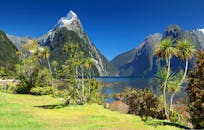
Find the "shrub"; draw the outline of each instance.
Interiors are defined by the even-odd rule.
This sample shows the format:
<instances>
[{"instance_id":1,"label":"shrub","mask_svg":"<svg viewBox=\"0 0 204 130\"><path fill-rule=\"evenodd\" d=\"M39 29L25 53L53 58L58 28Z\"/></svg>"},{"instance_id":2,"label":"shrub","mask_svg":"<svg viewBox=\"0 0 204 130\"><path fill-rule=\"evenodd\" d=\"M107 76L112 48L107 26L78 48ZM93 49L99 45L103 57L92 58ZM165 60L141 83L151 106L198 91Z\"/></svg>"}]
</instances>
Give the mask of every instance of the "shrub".
<instances>
[{"instance_id":1,"label":"shrub","mask_svg":"<svg viewBox=\"0 0 204 130\"><path fill-rule=\"evenodd\" d=\"M85 84L85 95L86 99L85 99L87 103L93 103L102 104L104 99L104 98L101 93L101 90L102 88L99 81L95 79L89 79Z\"/></svg>"},{"instance_id":2,"label":"shrub","mask_svg":"<svg viewBox=\"0 0 204 130\"><path fill-rule=\"evenodd\" d=\"M155 118L164 119L165 116L163 110L161 106L160 100L156 97L150 89L141 90L133 88L128 88L122 96L124 97L123 100L128 106L129 104L129 113L133 114L138 115L142 118L143 121L146 121L149 116Z\"/></svg>"},{"instance_id":3,"label":"shrub","mask_svg":"<svg viewBox=\"0 0 204 130\"><path fill-rule=\"evenodd\" d=\"M177 112L178 111L171 110L169 116L169 118L172 123L176 123L181 124L183 119L182 115Z\"/></svg>"},{"instance_id":4,"label":"shrub","mask_svg":"<svg viewBox=\"0 0 204 130\"><path fill-rule=\"evenodd\" d=\"M16 91L18 87L17 85L13 83L10 83L6 85L0 87L1 91L9 93L18 93Z\"/></svg>"},{"instance_id":5,"label":"shrub","mask_svg":"<svg viewBox=\"0 0 204 130\"><path fill-rule=\"evenodd\" d=\"M21 80L21 81L20 85L16 88L16 92L20 94L28 94L30 92L31 86L29 85L30 84L25 81Z\"/></svg>"},{"instance_id":6,"label":"shrub","mask_svg":"<svg viewBox=\"0 0 204 130\"><path fill-rule=\"evenodd\" d=\"M37 86L44 87L51 85L52 85L52 75L48 69L46 68L42 69L44 70L39 71L37 77L36 76L36 81L35 85Z\"/></svg>"},{"instance_id":7,"label":"shrub","mask_svg":"<svg viewBox=\"0 0 204 130\"><path fill-rule=\"evenodd\" d=\"M31 88L31 89L30 93L34 95L48 95L56 93L55 92L54 88L49 86L45 87L40 87L39 86L35 87Z\"/></svg>"}]
</instances>

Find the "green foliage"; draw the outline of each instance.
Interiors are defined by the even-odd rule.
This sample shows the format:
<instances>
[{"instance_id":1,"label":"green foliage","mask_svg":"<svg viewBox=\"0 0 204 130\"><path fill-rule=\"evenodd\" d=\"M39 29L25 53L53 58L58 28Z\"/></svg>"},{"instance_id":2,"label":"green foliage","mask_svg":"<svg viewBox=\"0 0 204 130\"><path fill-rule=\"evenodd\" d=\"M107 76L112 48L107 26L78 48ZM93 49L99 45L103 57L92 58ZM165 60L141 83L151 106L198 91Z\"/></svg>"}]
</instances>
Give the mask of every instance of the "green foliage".
<instances>
[{"instance_id":1,"label":"green foliage","mask_svg":"<svg viewBox=\"0 0 204 130\"><path fill-rule=\"evenodd\" d=\"M93 63L93 60L90 58L84 58L84 54L80 49L79 44L75 43L66 43L64 46L64 51L69 53L68 54L68 58L65 62L60 68L58 72L58 77L65 79L66 79L67 83L66 82L65 88L66 88L63 93L63 97L66 99L66 103L69 104L69 103L76 104L95 103L102 103L101 89L100 84L97 80L93 79L92 80L92 75L91 71ZM86 77L85 79L85 75L87 75Z\"/></svg>"},{"instance_id":2,"label":"green foliage","mask_svg":"<svg viewBox=\"0 0 204 130\"><path fill-rule=\"evenodd\" d=\"M161 104L158 98L154 95L152 91L148 89L142 90L130 88L128 88L125 91L124 95L123 93L123 100L128 106L129 104L129 113L133 114L138 115L142 118L142 120L146 121L149 116L155 118L164 119L165 117L165 116L162 109Z\"/></svg>"},{"instance_id":3,"label":"green foliage","mask_svg":"<svg viewBox=\"0 0 204 130\"><path fill-rule=\"evenodd\" d=\"M186 90L189 98L189 102L188 104L190 112L191 119L192 125L193 123L194 128L199 129L200 129L204 128L204 81L203 83L204 75L204 52L201 50L200 49L197 53L195 67L194 71L190 74L189 79L189 84Z\"/></svg>"},{"instance_id":4,"label":"green foliage","mask_svg":"<svg viewBox=\"0 0 204 130\"><path fill-rule=\"evenodd\" d=\"M173 45L173 41L170 39L164 39L158 44L157 45L157 46L154 53L155 53L155 55L162 59L166 60L167 59L170 57L171 57L176 54L176 50L174 46Z\"/></svg>"},{"instance_id":5,"label":"green foliage","mask_svg":"<svg viewBox=\"0 0 204 130\"><path fill-rule=\"evenodd\" d=\"M50 69L45 68L43 69L42 70L38 72L38 74L36 78L37 78L36 81L35 85L38 86L43 87L47 86L51 86L52 84L52 76L49 70Z\"/></svg>"},{"instance_id":6,"label":"green foliage","mask_svg":"<svg viewBox=\"0 0 204 130\"><path fill-rule=\"evenodd\" d=\"M8 79L14 76L14 72L11 72L13 71L6 69L8 68L2 67L0 65L0 79Z\"/></svg>"},{"instance_id":7,"label":"green foliage","mask_svg":"<svg viewBox=\"0 0 204 130\"><path fill-rule=\"evenodd\" d=\"M196 51L195 46L188 40L184 39L182 40L178 40L177 42L176 49L177 47L177 52L176 56L182 60L188 60L192 59Z\"/></svg>"},{"instance_id":8,"label":"green foliage","mask_svg":"<svg viewBox=\"0 0 204 130\"><path fill-rule=\"evenodd\" d=\"M171 90L171 88L176 77L176 73L172 73L171 70L169 75L167 78L167 69L164 67L162 67L157 73L155 77L155 79L159 86L161 91L162 91L165 85L166 85L167 92L170 92Z\"/></svg>"},{"instance_id":9,"label":"green foliage","mask_svg":"<svg viewBox=\"0 0 204 130\"><path fill-rule=\"evenodd\" d=\"M101 93L101 89L102 89L101 85L99 81L95 79L87 79L85 85L85 92L86 102L89 103L93 103L102 104L103 102L103 97Z\"/></svg>"},{"instance_id":10,"label":"green foliage","mask_svg":"<svg viewBox=\"0 0 204 130\"><path fill-rule=\"evenodd\" d=\"M17 85L13 83L9 83L9 84L2 86L0 86L0 91L8 93L14 93L12 94L16 93L18 86Z\"/></svg>"},{"instance_id":11,"label":"green foliage","mask_svg":"<svg viewBox=\"0 0 204 130\"><path fill-rule=\"evenodd\" d=\"M20 81L20 86L18 90L17 91L18 93L22 93L25 94L29 93L31 88L34 87L35 87L38 75L39 71L40 73L40 68L39 63L34 60L35 59L30 58L28 59L24 59L22 62L22 64L17 64L16 67L17 77Z\"/></svg>"},{"instance_id":12,"label":"green foliage","mask_svg":"<svg viewBox=\"0 0 204 130\"><path fill-rule=\"evenodd\" d=\"M59 66L57 61L53 60L55 61L52 61L51 66L53 70L52 72L53 78L56 78L57 76L58 66Z\"/></svg>"},{"instance_id":13,"label":"green foliage","mask_svg":"<svg viewBox=\"0 0 204 130\"><path fill-rule=\"evenodd\" d=\"M187 40L181 40L173 41L170 39L163 39L157 46L154 53L155 53L155 55L161 59L167 60L166 61L167 68L163 68L159 71L157 73L157 82L158 80L160 85L163 89L164 102L165 114L168 120L169 119L169 115L166 106L167 108L166 97L166 91L169 93L171 93L170 104L170 110L172 110L172 106L174 95L179 91L184 80L187 74L188 64L188 60L190 60L193 56L195 51L195 47ZM173 56L177 56L178 58L182 60L186 60L186 64L184 74L181 70L179 73L171 73L171 60ZM176 45L173 43L177 43ZM183 77L182 79L182 75L183 73Z\"/></svg>"},{"instance_id":14,"label":"green foliage","mask_svg":"<svg viewBox=\"0 0 204 130\"><path fill-rule=\"evenodd\" d=\"M173 44L173 43L172 39L164 39L158 44L157 45L157 46L154 53L155 53L155 55L161 59L167 60L166 61L167 68L166 73L166 77L164 78L166 78L163 86L163 90L164 102L164 106L165 114L167 118L167 120L169 116L167 111L166 98L166 91L168 83L168 79L170 78L171 71L170 73L171 69L171 61L172 57L176 54L177 50Z\"/></svg>"},{"instance_id":15,"label":"green foliage","mask_svg":"<svg viewBox=\"0 0 204 130\"><path fill-rule=\"evenodd\" d=\"M51 86L43 87L36 86L36 87L31 88L30 93L34 95L53 95L54 94L56 90Z\"/></svg>"},{"instance_id":16,"label":"green foliage","mask_svg":"<svg viewBox=\"0 0 204 130\"><path fill-rule=\"evenodd\" d=\"M170 110L169 117L170 121L173 123L181 124L183 119L182 115L177 112L173 110L171 112Z\"/></svg>"},{"instance_id":17,"label":"green foliage","mask_svg":"<svg viewBox=\"0 0 204 130\"><path fill-rule=\"evenodd\" d=\"M39 47L39 45L34 41L30 41L30 42L26 44L23 46L24 52L25 53L18 53L21 59L21 63L16 65L17 80L18 78L20 81L20 85L17 90L17 93L29 94L30 93L39 95L50 94L48 88L45 87L50 86L52 86L52 72L49 63L49 50L45 48ZM43 59L47 60L48 62L49 69L46 68L42 63ZM44 88L46 90L40 90ZM32 89L32 93L31 91Z\"/></svg>"}]
</instances>

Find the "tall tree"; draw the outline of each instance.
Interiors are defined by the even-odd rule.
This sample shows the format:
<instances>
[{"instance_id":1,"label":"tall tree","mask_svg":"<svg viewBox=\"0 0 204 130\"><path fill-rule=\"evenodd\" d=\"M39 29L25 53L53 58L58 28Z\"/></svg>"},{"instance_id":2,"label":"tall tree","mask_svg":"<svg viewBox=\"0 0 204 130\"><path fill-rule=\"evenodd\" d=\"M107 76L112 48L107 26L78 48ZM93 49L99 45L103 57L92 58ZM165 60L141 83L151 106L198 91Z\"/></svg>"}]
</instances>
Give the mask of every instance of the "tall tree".
<instances>
[{"instance_id":1,"label":"tall tree","mask_svg":"<svg viewBox=\"0 0 204 130\"><path fill-rule=\"evenodd\" d=\"M177 51L177 57L186 62L185 64L185 68L183 77L180 83L180 85L183 83L186 77L187 73L188 65L188 61L193 58L194 55L196 50L194 45L188 40L184 39L185 40L178 40L177 43L177 47L176 45Z\"/></svg>"},{"instance_id":2,"label":"tall tree","mask_svg":"<svg viewBox=\"0 0 204 130\"><path fill-rule=\"evenodd\" d=\"M91 77L92 79L91 73L91 69L94 62L93 58L90 58L86 59L84 64L86 69L87 69L88 73L88 77L87 75L88 79L87 77L88 81L88 96L90 99L90 94L91 96L90 91L90 89L91 85L90 87L91 81Z\"/></svg>"},{"instance_id":3,"label":"tall tree","mask_svg":"<svg viewBox=\"0 0 204 130\"><path fill-rule=\"evenodd\" d=\"M43 49L42 47L43 58L47 60L48 67L51 74L52 74L52 71L49 59L50 59L50 49L48 47L44 47Z\"/></svg>"},{"instance_id":4,"label":"tall tree","mask_svg":"<svg viewBox=\"0 0 204 130\"><path fill-rule=\"evenodd\" d=\"M66 100L70 100L70 98L76 99L76 96L80 102L78 103L80 104L84 104L85 100L84 95L84 67L83 63L84 61L83 57L83 53L81 52L77 43L66 43L64 47L64 51L68 53L69 56L66 61L64 65L62 66L63 70L63 77L67 78L70 85L71 87L72 85L72 90L70 91L74 90L76 95L73 95L73 94ZM69 88L71 88L70 86Z\"/></svg>"},{"instance_id":5,"label":"tall tree","mask_svg":"<svg viewBox=\"0 0 204 130\"><path fill-rule=\"evenodd\" d=\"M195 129L203 129L204 127L204 52L201 50L200 49L197 53L195 67L193 71L189 76L189 84L186 90L189 98L189 102L188 104L190 112L191 120L192 123Z\"/></svg>"},{"instance_id":6,"label":"tall tree","mask_svg":"<svg viewBox=\"0 0 204 130\"><path fill-rule=\"evenodd\" d=\"M155 53L156 56L160 58L165 60L167 65L167 69L166 78L164 85L163 91L164 99L164 104L165 114L167 118L169 117L167 112L166 99L166 89L169 75L170 75L171 60L174 55L176 54L176 50L171 39L164 39L159 43L158 43L154 53Z\"/></svg>"}]
</instances>

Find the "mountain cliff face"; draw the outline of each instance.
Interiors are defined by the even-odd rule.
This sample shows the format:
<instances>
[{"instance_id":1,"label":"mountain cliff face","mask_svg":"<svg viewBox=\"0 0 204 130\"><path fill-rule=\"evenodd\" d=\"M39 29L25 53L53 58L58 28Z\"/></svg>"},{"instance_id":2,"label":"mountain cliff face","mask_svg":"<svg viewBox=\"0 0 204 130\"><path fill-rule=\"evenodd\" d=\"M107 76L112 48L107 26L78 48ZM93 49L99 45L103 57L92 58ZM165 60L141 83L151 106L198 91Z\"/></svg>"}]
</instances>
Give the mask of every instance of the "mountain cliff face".
<instances>
[{"instance_id":1,"label":"mountain cliff face","mask_svg":"<svg viewBox=\"0 0 204 130\"><path fill-rule=\"evenodd\" d=\"M32 38L26 37L19 37L12 35L7 34L7 38L8 37L11 42L12 40L12 43L19 49L17 50L21 50L23 45L27 43L28 43L28 41Z\"/></svg>"},{"instance_id":2,"label":"mountain cliff face","mask_svg":"<svg viewBox=\"0 0 204 130\"><path fill-rule=\"evenodd\" d=\"M141 44L140 46L122 54L118 56L111 61L114 66L118 69L119 73L119 75L124 76L142 76L151 74L155 73L157 66L156 68L157 59L153 56L153 52L156 45L162 39L162 35L158 33L157 34L151 35L146 38Z\"/></svg>"},{"instance_id":3,"label":"mountain cliff face","mask_svg":"<svg viewBox=\"0 0 204 130\"><path fill-rule=\"evenodd\" d=\"M114 66L118 69L119 75L124 76L132 76L149 77L153 77L160 68L164 65L164 61L162 61L156 57L154 55L154 51L156 46L162 39L167 38L172 38L174 41L185 38L189 40L195 45L196 49L204 49L204 35L203 31L199 29L197 30L193 30L187 31L182 29L178 26L174 25L169 25L165 30L163 34L156 34L148 36L140 45L140 46L136 48L122 54L116 57L111 61ZM184 68L184 63L176 58L173 58L171 63L173 64L171 65L173 70L176 71L179 69ZM192 59L189 65L192 69L193 65L194 59Z\"/></svg>"},{"instance_id":4,"label":"mountain cliff face","mask_svg":"<svg viewBox=\"0 0 204 130\"><path fill-rule=\"evenodd\" d=\"M40 45L45 46L49 46L51 50L51 58L52 60L56 60L62 63L66 60L66 54L63 54L63 47L65 43L70 43L74 41L79 44L80 47L82 52L84 52L85 56L88 57L92 57L94 60L94 71L96 76L107 76L114 75L116 74L116 70L112 64L105 58L93 44L89 38L84 31L81 23L79 18L77 16L73 11L70 11L67 15L66 17L62 17L57 23L54 27L54 28L50 30L47 34L37 39Z\"/></svg>"},{"instance_id":5,"label":"mountain cliff face","mask_svg":"<svg viewBox=\"0 0 204 130\"><path fill-rule=\"evenodd\" d=\"M116 70L114 66L106 59L94 45L89 38L85 32L79 18L77 16L73 11L70 11L67 15L67 16L60 18L56 25L46 34L40 37L41 38L34 39L42 46L46 46L50 47L51 51L51 61L53 60L57 60L58 62L62 64L67 59L67 55L63 51L63 46L67 43L72 43L73 41L78 44L80 46L82 53L83 51L86 57L90 57L94 59L94 72L95 76L112 76L116 74ZM25 42L27 42L28 38L21 38L9 35L8 35L11 41L20 49Z\"/></svg>"},{"instance_id":6,"label":"mountain cliff face","mask_svg":"<svg viewBox=\"0 0 204 130\"><path fill-rule=\"evenodd\" d=\"M16 52L18 51L16 47L13 44L8 38L4 32L2 31L0 31L0 67L4 67L8 69L9 71L9 69L13 69L14 65L17 63Z\"/></svg>"}]
</instances>

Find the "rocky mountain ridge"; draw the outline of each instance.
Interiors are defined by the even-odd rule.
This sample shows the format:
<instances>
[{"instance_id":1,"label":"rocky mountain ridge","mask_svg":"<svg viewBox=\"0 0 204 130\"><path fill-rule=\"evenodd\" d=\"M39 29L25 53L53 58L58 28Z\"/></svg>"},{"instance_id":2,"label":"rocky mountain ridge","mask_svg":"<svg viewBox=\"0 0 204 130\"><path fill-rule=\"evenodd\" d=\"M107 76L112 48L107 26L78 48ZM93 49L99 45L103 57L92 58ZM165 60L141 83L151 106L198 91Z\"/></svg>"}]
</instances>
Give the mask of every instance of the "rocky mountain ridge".
<instances>
[{"instance_id":1,"label":"rocky mountain ridge","mask_svg":"<svg viewBox=\"0 0 204 130\"><path fill-rule=\"evenodd\" d=\"M156 46L162 39L166 38L170 38L174 40L175 41L179 39L183 39L185 38L191 41L197 49L204 49L204 34L203 29L189 30L184 30L179 27L180 26L174 25L169 25L165 30L163 34L161 34L157 33L149 36L137 47L131 50L121 54L117 56L111 61L112 63L117 69L120 76L129 76L150 77L154 77L154 76L159 69L164 65L164 61L162 61L156 57L154 55L154 50ZM184 63L176 58L172 58L172 67L174 71L177 71L179 67L180 68L184 68ZM192 68L193 66L194 58L190 63L189 67Z\"/></svg>"}]
</instances>

